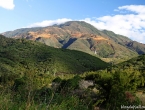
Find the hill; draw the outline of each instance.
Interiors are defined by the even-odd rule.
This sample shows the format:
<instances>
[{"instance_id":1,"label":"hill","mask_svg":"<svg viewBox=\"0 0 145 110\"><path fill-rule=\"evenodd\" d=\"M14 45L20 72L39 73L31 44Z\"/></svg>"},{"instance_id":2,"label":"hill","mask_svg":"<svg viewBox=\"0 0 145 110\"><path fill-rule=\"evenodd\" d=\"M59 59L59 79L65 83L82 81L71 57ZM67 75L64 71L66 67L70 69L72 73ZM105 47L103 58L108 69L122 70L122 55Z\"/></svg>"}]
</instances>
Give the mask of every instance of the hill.
<instances>
[{"instance_id":1,"label":"hill","mask_svg":"<svg viewBox=\"0 0 145 110\"><path fill-rule=\"evenodd\" d=\"M0 38L0 73L19 73L23 72L28 69L36 71L34 72L37 73L81 73L85 71L93 71L104 68L108 66L108 64L98 58L97 58L86 53L81 52L73 50L61 49L54 48L38 42L30 41L29 41L25 39L17 39L7 38L1 35Z\"/></svg>"},{"instance_id":2,"label":"hill","mask_svg":"<svg viewBox=\"0 0 145 110\"><path fill-rule=\"evenodd\" d=\"M122 69L130 69L142 72L144 72L145 68L145 54L141 55L137 57L131 59L127 61L121 63L115 66L115 68Z\"/></svg>"},{"instance_id":3,"label":"hill","mask_svg":"<svg viewBox=\"0 0 145 110\"><path fill-rule=\"evenodd\" d=\"M89 110L101 108L110 110L114 109L119 110L122 104L135 105L145 105L143 94L140 98L137 94L138 92L138 88L144 89L145 79L145 55L141 55L130 60L110 67L108 64L95 57L85 53L79 51L73 50L53 48L39 42L36 42L24 39L17 39L7 38L1 35L0 36L0 94L0 109L11 109L9 110L18 109L26 109L30 110L37 109L73 109L77 110L78 109ZM85 74L68 74L71 73L84 73ZM105 67L109 66L108 68Z\"/></svg>"},{"instance_id":4,"label":"hill","mask_svg":"<svg viewBox=\"0 0 145 110\"><path fill-rule=\"evenodd\" d=\"M133 41L130 39L124 36L115 34L114 32L105 30L101 31L97 29L93 26L85 22L81 21L71 21L63 24L50 26L41 28L25 28L7 32L3 33L4 36L15 38L24 38L35 41L38 41L50 46L57 48L62 48L82 51L98 57L108 62L112 62L116 63L127 60L136 56L139 54L141 54L145 53L145 45L135 42L136 46L130 45Z\"/></svg>"}]
</instances>

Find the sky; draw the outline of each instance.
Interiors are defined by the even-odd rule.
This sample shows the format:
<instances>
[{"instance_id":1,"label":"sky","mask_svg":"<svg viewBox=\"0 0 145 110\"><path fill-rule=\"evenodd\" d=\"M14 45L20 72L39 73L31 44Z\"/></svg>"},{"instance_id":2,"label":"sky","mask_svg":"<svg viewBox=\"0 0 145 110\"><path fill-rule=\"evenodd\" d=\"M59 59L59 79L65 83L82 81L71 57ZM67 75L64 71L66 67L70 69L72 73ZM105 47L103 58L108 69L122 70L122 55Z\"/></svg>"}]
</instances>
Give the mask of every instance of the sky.
<instances>
[{"instance_id":1,"label":"sky","mask_svg":"<svg viewBox=\"0 0 145 110\"><path fill-rule=\"evenodd\" d=\"M64 23L68 21L84 21L91 24L98 29L102 30L104 29L112 31L116 33L116 34L120 34L128 37L131 39L145 44L145 0L0 0L0 33L8 31L10 31L21 28L40 27L50 26L54 24L59 24Z\"/></svg>"}]
</instances>

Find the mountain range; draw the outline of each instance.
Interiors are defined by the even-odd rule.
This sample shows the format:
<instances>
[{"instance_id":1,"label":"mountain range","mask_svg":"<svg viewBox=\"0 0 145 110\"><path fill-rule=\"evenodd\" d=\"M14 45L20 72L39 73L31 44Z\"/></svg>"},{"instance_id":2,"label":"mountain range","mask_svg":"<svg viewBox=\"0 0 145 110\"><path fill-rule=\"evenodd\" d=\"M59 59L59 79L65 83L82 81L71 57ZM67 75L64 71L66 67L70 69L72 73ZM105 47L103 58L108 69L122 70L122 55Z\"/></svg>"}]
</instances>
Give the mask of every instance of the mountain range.
<instances>
[{"instance_id":1,"label":"mountain range","mask_svg":"<svg viewBox=\"0 0 145 110\"><path fill-rule=\"evenodd\" d=\"M19 29L13 31L9 31L1 34L5 36L18 39L19 38L24 38L29 40L38 41L43 43L49 46L57 48L62 48L66 49L77 50L85 52L100 58L105 61L108 62L116 63L124 61L139 55L145 53L145 45L141 43L132 40L125 36L119 35L114 33L114 32L106 30L101 30L97 29L93 26L83 21L70 21L63 24L50 26L46 27L29 28L25 28Z\"/></svg>"}]
</instances>

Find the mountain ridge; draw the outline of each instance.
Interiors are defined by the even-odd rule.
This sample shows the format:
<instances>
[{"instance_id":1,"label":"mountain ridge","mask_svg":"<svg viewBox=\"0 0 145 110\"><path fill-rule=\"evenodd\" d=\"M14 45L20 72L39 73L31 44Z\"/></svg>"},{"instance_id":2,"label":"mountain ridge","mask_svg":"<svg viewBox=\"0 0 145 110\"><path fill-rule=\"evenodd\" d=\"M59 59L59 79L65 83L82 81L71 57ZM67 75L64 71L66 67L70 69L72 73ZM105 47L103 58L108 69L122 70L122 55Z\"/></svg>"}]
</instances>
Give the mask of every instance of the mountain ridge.
<instances>
[{"instance_id":1,"label":"mountain ridge","mask_svg":"<svg viewBox=\"0 0 145 110\"><path fill-rule=\"evenodd\" d=\"M124 36L113 33L115 32L104 30L100 31L90 24L87 23L83 21L70 21L63 24L50 26L39 28L22 29L9 32L3 33L6 37L19 38L25 38L31 40L38 41L50 46L57 48L64 48L69 49L82 51L98 57L104 59L109 59L109 62L117 62L124 61L128 59L136 56L139 54L144 54L145 52L145 45L141 45L141 44L137 42L134 44L138 45L133 47L129 46L129 44L134 41Z\"/></svg>"}]
</instances>

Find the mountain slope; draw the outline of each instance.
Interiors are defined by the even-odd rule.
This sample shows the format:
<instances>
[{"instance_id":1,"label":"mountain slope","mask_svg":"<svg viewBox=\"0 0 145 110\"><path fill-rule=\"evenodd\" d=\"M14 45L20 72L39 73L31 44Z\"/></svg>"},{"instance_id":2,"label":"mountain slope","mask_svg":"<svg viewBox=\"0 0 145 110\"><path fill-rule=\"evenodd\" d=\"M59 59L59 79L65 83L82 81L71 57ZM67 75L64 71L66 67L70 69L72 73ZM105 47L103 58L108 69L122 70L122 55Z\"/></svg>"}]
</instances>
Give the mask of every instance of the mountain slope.
<instances>
[{"instance_id":1,"label":"mountain slope","mask_svg":"<svg viewBox=\"0 0 145 110\"><path fill-rule=\"evenodd\" d=\"M126 44L128 48L129 48L135 51L139 54L144 54L145 52L145 44L139 43L135 41L131 41Z\"/></svg>"},{"instance_id":2,"label":"mountain slope","mask_svg":"<svg viewBox=\"0 0 145 110\"><path fill-rule=\"evenodd\" d=\"M4 36L15 38L25 38L31 40L38 41L50 46L57 48L64 48L69 49L82 51L93 55L103 59L106 61L111 62L118 62L123 61L136 56L139 54L141 54L145 53L145 45L141 45L137 42L135 43L139 46L130 47L129 43L133 42L132 40L124 36L120 35L118 35L110 31L105 30L101 31L97 29L91 25L85 22L81 21L72 21L59 25L55 25L42 28L19 29L14 31L8 32L3 33Z\"/></svg>"},{"instance_id":3,"label":"mountain slope","mask_svg":"<svg viewBox=\"0 0 145 110\"><path fill-rule=\"evenodd\" d=\"M137 70L142 72L143 73L145 69L145 54L144 54L142 55L141 55L137 57L131 59L127 61L121 63L115 66L116 67L119 69L123 69L121 70L128 69Z\"/></svg>"},{"instance_id":4,"label":"mountain slope","mask_svg":"<svg viewBox=\"0 0 145 110\"><path fill-rule=\"evenodd\" d=\"M51 47L48 46L38 42L30 41L23 39L18 39L4 38L6 37L0 35L0 73L22 73L26 71L27 70L31 70L36 72L34 73L62 73L60 72L69 73L81 73L85 71L94 71L99 69L106 68L109 64L106 63L95 57L85 53L77 51L64 49L58 49Z\"/></svg>"}]
</instances>

